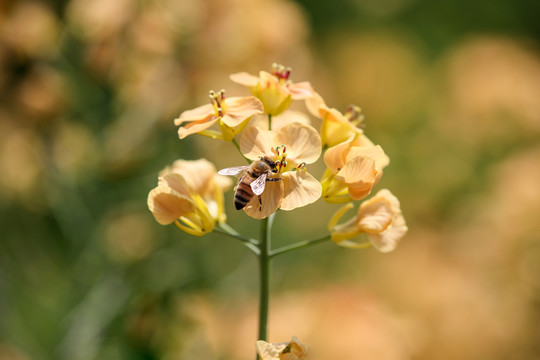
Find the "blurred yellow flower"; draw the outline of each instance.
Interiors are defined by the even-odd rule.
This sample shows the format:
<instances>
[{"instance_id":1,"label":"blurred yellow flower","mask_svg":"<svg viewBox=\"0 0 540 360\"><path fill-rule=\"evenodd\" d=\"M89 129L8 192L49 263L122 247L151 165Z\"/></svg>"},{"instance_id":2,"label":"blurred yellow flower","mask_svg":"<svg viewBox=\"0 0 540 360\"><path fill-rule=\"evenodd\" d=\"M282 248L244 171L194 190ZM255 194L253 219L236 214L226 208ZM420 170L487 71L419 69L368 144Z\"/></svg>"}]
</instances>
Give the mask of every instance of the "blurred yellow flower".
<instances>
[{"instance_id":1,"label":"blurred yellow flower","mask_svg":"<svg viewBox=\"0 0 540 360\"><path fill-rule=\"evenodd\" d=\"M223 207L223 191L232 185L228 178L218 175L213 164L204 159L194 161L182 160L175 161L172 166L164 169L159 175L158 186L149 192L148 199L148 206L157 222L163 225L174 223L182 230L192 235L201 236L212 231L216 221L224 222L226 218Z\"/></svg>"},{"instance_id":2,"label":"blurred yellow flower","mask_svg":"<svg viewBox=\"0 0 540 360\"><path fill-rule=\"evenodd\" d=\"M327 150L324 155L324 161L327 166L326 170L321 181L323 189L323 198L326 202L333 203L343 203L352 200L359 200L367 196L378 182L382 175L382 169L389 164L389 159L379 145L374 145L365 135L361 135L335 146Z\"/></svg>"},{"instance_id":3,"label":"blurred yellow flower","mask_svg":"<svg viewBox=\"0 0 540 360\"><path fill-rule=\"evenodd\" d=\"M305 170L305 165L313 163L320 157L321 149L321 141L318 132L310 126L296 122L284 126L275 131L264 130L253 126L246 128L240 140L240 149L246 158L256 160L263 156L270 157L276 164L279 173L272 177L279 177L280 181L268 181L265 189L261 196L262 206L259 206L259 200L255 196L244 209L249 216L258 219L267 217L279 208L283 210L290 210L310 204L320 198L322 190L319 182Z\"/></svg>"},{"instance_id":4,"label":"blurred yellow flower","mask_svg":"<svg viewBox=\"0 0 540 360\"><path fill-rule=\"evenodd\" d=\"M179 138L182 139L192 134L197 133L214 138L220 138L227 141L231 141L237 133L238 133L244 128L251 116L263 113L263 105L255 96L225 98L224 89L218 92L210 91L210 104L205 105L183 112L174 122L177 127L188 121L188 124L178 129ZM206 130L216 123L218 124L222 133Z\"/></svg>"},{"instance_id":5,"label":"blurred yellow flower","mask_svg":"<svg viewBox=\"0 0 540 360\"><path fill-rule=\"evenodd\" d=\"M378 250L382 252L389 252L395 249L397 245L404 236L408 230L406 223L401 211L399 201L388 189L382 189L374 196L360 205L357 215L344 223L337 224L346 211L353 207L351 202L337 211L331 219L328 225L332 240L341 246L352 248L358 248L365 247L368 243L356 240L359 234L366 234L371 244Z\"/></svg>"},{"instance_id":6,"label":"blurred yellow flower","mask_svg":"<svg viewBox=\"0 0 540 360\"><path fill-rule=\"evenodd\" d=\"M260 340L256 342L257 351L261 358L261 360L305 360L309 359L308 346L305 344L300 342L296 336L293 336L291 340L287 342L277 343L270 343Z\"/></svg>"},{"instance_id":7,"label":"blurred yellow flower","mask_svg":"<svg viewBox=\"0 0 540 360\"><path fill-rule=\"evenodd\" d=\"M272 74L261 70L259 77L243 72L232 74L229 78L235 82L249 87L253 95L260 99L264 105L265 114L278 115L287 110L293 100L310 99L315 93L309 82L293 83L289 78L292 69L274 63Z\"/></svg>"}]
</instances>

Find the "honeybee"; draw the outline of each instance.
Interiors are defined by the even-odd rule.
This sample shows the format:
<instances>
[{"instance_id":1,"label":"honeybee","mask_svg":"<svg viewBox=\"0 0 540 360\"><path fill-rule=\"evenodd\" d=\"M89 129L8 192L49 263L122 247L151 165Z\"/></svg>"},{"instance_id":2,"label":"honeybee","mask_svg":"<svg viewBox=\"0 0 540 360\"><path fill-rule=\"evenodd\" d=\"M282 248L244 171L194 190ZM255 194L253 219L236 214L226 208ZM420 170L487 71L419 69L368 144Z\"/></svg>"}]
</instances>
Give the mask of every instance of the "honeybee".
<instances>
[{"instance_id":1,"label":"honeybee","mask_svg":"<svg viewBox=\"0 0 540 360\"><path fill-rule=\"evenodd\" d=\"M260 159L247 166L240 166L221 169L217 174L224 175L236 175L241 174L234 195L234 203L237 210L243 209L255 195L259 196L259 210L261 210L262 206L260 195L264 192L267 181L277 181L281 178L269 178L270 173L278 173L278 167L274 161L267 157L261 157Z\"/></svg>"}]
</instances>

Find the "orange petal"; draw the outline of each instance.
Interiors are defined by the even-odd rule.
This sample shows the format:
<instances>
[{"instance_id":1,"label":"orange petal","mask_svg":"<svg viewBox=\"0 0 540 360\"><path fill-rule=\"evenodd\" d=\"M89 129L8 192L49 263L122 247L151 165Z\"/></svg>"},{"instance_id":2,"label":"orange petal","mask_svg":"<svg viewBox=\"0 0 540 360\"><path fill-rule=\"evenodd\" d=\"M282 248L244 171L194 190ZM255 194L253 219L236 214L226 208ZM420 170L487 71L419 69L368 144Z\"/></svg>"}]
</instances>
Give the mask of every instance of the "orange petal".
<instances>
[{"instance_id":1,"label":"orange petal","mask_svg":"<svg viewBox=\"0 0 540 360\"><path fill-rule=\"evenodd\" d=\"M190 213L194 211L194 206L191 200L187 197L178 193L169 187L159 186L150 191L148 196L147 203L150 210L153 214L157 222L163 225L169 224L173 222L181 216Z\"/></svg>"},{"instance_id":2,"label":"orange petal","mask_svg":"<svg viewBox=\"0 0 540 360\"><path fill-rule=\"evenodd\" d=\"M214 108L210 103L205 105L201 106L194 109L183 112L179 117L174 120L174 125L178 126L184 122L199 121L208 121L211 117L215 115Z\"/></svg>"},{"instance_id":3,"label":"orange petal","mask_svg":"<svg viewBox=\"0 0 540 360\"><path fill-rule=\"evenodd\" d=\"M359 200L367 196L379 179L378 172L375 167L375 163L373 159L366 157L361 157L359 156L346 163L344 167L336 176L337 180L347 184L350 197L354 200Z\"/></svg>"},{"instance_id":4,"label":"orange petal","mask_svg":"<svg viewBox=\"0 0 540 360\"><path fill-rule=\"evenodd\" d=\"M259 204L259 200L258 196L254 196L246 206L244 209L247 215L253 218L258 219L262 219L268 217L278 209L279 203L283 195L283 181L277 181L273 182L267 182L264 192L260 196L261 201Z\"/></svg>"},{"instance_id":5,"label":"orange petal","mask_svg":"<svg viewBox=\"0 0 540 360\"><path fill-rule=\"evenodd\" d=\"M185 126L179 128L178 131L179 138L182 139L192 134L198 133L202 131L207 129L217 122L218 118L213 116L209 119L200 121L195 121L190 123Z\"/></svg>"},{"instance_id":6,"label":"orange petal","mask_svg":"<svg viewBox=\"0 0 540 360\"><path fill-rule=\"evenodd\" d=\"M279 145L283 144L287 145L287 157L298 162L313 163L319 158L322 150L321 139L317 131L310 126L299 123L291 123L279 129L277 133L276 139Z\"/></svg>"},{"instance_id":7,"label":"orange petal","mask_svg":"<svg viewBox=\"0 0 540 360\"><path fill-rule=\"evenodd\" d=\"M320 198L322 193L322 186L315 178L306 171L299 171L286 172L282 175L284 187L283 194L283 198L280 204L280 208L284 210L290 210L310 204L314 202Z\"/></svg>"},{"instance_id":8,"label":"orange petal","mask_svg":"<svg viewBox=\"0 0 540 360\"><path fill-rule=\"evenodd\" d=\"M239 143L242 154L249 159L254 160L258 159L261 156L275 157L270 149L282 144L276 140L276 136L274 132L267 130L263 130L254 126L250 126L245 129Z\"/></svg>"}]
</instances>

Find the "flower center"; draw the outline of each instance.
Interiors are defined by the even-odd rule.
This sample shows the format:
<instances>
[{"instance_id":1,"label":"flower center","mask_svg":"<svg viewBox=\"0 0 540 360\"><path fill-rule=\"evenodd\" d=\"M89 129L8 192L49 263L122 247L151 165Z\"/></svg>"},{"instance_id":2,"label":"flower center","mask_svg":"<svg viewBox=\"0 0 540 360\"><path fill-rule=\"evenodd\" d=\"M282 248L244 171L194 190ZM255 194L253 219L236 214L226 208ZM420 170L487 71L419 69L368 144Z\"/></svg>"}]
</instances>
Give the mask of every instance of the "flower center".
<instances>
[{"instance_id":1,"label":"flower center","mask_svg":"<svg viewBox=\"0 0 540 360\"><path fill-rule=\"evenodd\" d=\"M293 70L289 67L286 67L280 64L275 63L273 64L272 65L272 74L279 80L280 84L282 84L288 81L290 76L291 70Z\"/></svg>"},{"instance_id":2,"label":"flower center","mask_svg":"<svg viewBox=\"0 0 540 360\"><path fill-rule=\"evenodd\" d=\"M276 165L277 171L278 173L282 173L286 171L292 171L305 170L305 166L306 166L305 162L300 163L297 167L292 167L295 164L291 164L291 167L287 167L289 165L286 159L287 157L286 149L286 145L282 145L271 149L272 153L276 156L274 161Z\"/></svg>"},{"instance_id":3,"label":"flower center","mask_svg":"<svg viewBox=\"0 0 540 360\"><path fill-rule=\"evenodd\" d=\"M358 126L362 123L364 119L364 115L362 114L361 113L361 108L355 105L349 105L346 109L344 113L345 118L351 123L356 126Z\"/></svg>"},{"instance_id":4,"label":"flower center","mask_svg":"<svg viewBox=\"0 0 540 360\"><path fill-rule=\"evenodd\" d=\"M219 117L223 117L226 111L225 98L225 89L224 91L223 89L216 93L212 89L209 93L210 101L214 109L215 114Z\"/></svg>"}]
</instances>

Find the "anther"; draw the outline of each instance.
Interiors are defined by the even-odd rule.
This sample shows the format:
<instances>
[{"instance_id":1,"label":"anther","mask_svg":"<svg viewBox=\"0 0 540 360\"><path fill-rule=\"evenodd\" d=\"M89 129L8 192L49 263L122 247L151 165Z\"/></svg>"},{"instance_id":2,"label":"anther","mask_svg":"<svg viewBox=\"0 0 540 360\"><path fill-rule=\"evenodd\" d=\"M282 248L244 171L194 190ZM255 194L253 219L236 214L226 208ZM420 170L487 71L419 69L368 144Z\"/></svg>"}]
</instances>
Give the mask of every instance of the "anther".
<instances>
[{"instance_id":1,"label":"anther","mask_svg":"<svg viewBox=\"0 0 540 360\"><path fill-rule=\"evenodd\" d=\"M362 115L361 112L361 108L355 105L349 105L345 111L344 115L352 124L357 125L361 123L364 119L363 113Z\"/></svg>"},{"instance_id":2,"label":"anther","mask_svg":"<svg viewBox=\"0 0 540 360\"><path fill-rule=\"evenodd\" d=\"M288 80L290 76L292 69L289 67L288 67L283 71L282 76L282 78L286 80Z\"/></svg>"}]
</instances>

